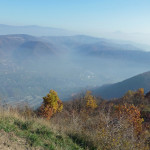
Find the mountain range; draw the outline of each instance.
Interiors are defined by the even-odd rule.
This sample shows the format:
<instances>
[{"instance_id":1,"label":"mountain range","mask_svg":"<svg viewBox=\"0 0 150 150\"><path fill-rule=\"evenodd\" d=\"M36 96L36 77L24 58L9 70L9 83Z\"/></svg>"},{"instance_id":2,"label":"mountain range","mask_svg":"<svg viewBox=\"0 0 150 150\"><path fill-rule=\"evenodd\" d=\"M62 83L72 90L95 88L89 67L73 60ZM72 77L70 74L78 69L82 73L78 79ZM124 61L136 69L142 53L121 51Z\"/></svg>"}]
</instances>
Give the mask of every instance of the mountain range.
<instances>
[{"instance_id":1,"label":"mountain range","mask_svg":"<svg viewBox=\"0 0 150 150\"><path fill-rule=\"evenodd\" d=\"M136 61L140 59L140 60L145 61L149 61L150 52L145 52L138 48L130 44L116 44L109 40L101 38L96 38L82 35L74 36L69 36L55 37L57 36L51 37L38 37L27 35L22 34L14 35L1 35L0 38L0 50L1 56L4 55L9 55L16 52L17 53L23 53L22 56L25 53L29 53L30 56L37 54L41 55L46 54L50 54L50 55L55 53L63 55L60 52L66 53L65 52L83 55L90 56L106 57L120 59L125 59L131 61Z\"/></svg>"},{"instance_id":2,"label":"mountain range","mask_svg":"<svg viewBox=\"0 0 150 150\"><path fill-rule=\"evenodd\" d=\"M62 99L65 100L69 99L71 96L77 93L86 89L90 89L94 87L98 87L104 84L113 83L120 81L129 77L149 70L150 59L150 52L143 51L142 49L131 44L123 43L116 43L113 41L108 39L92 37L83 35L69 36L36 36L24 34L12 34L8 35L0 35L0 82L2 86L0 88L0 96L7 101L26 101L30 103L34 103L33 101L34 99L36 104L41 102L43 96L51 89L53 89L57 91Z\"/></svg>"}]
</instances>

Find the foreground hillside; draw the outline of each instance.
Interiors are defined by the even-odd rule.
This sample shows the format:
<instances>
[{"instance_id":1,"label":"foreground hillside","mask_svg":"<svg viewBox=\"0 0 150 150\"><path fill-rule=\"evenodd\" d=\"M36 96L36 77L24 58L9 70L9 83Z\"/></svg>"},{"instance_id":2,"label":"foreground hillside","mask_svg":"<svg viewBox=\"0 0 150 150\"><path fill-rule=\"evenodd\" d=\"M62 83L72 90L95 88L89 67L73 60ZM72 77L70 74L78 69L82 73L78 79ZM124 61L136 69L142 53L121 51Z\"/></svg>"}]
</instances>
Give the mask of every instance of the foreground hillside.
<instances>
[{"instance_id":1,"label":"foreground hillside","mask_svg":"<svg viewBox=\"0 0 150 150\"><path fill-rule=\"evenodd\" d=\"M47 149L52 150L81 150L83 149L79 145L72 141L72 139L56 130L55 131L55 126L52 126L49 122L42 119L34 118L29 118L28 119L26 115L19 115L19 112L14 110L13 111L9 109L3 111L1 107L0 114L0 149L7 150L30 150L28 149L35 150L43 150Z\"/></svg>"},{"instance_id":2,"label":"foreground hillside","mask_svg":"<svg viewBox=\"0 0 150 150\"><path fill-rule=\"evenodd\" d=\"M92 96L90 91L87 91L85 95L81 95L77 97L74 100L62 103L57 94L54 90L51 90L49 94L43 98L43 104L38 110L34 111L27 106L11 107L7 105L0 108L0 140L1 138L0 146L2 149L23 150L31 149L40 150L44 149L53 150L149 150L150 146L150 93L144 94L144 89L140 89L137 91L130 91L123 96L122 98L111 101L106 101L102 99Z\"/></svg>"}]
</instances>

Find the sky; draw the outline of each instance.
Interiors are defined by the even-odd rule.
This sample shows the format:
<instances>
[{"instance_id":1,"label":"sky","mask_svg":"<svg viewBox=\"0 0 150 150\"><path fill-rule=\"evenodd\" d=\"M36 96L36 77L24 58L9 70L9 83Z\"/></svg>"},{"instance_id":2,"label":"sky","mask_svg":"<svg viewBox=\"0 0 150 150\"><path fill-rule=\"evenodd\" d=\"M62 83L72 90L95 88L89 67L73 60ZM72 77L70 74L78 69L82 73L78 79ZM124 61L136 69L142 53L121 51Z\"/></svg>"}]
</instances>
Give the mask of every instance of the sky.
<instances>
[{"instance_id":1,"label":"sky","mask_svg":"<svg viewBox=\"0 0 150 150\"><path fill-rule=\"evenodd\" d=\"M66 29L74 31L79 31L91 33L106 32L113 32L118 33L122 32L129 33L137 33L150 34L150 0L0 0L0 24L17 25L35 25L53 27Z\"/></svg>"}]
</instances>

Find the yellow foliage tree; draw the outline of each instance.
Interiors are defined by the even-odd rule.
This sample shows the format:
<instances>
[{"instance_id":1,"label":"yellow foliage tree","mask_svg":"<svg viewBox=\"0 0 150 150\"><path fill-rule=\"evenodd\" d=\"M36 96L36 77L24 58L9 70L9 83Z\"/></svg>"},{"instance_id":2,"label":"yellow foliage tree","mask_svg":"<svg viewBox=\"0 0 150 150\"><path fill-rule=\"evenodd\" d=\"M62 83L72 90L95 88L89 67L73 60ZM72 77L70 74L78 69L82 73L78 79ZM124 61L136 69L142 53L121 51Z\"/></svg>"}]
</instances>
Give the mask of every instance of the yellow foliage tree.
<instances>
[{"instance_id":1,"label":"yellow foliage tree","mask_svg":"<svg viewBox=\"0 0 150 150\"><path fill-rule=\"evenodd\" d=\"M97 106L96 101L94 97L94 96L91 95L91 91L87 91L84 98L86 101L86 107L88 108L95 109Z\"/></svg>"},{"instance_id":2,"label":"yellow foliage tree","mask_svg":"<svg viewBox=\"0 0 150 150\"><path fill-rule=\"evenodd\" d=\"M43 97L43 103L40 108L39 114L44 117L48 120L56 113L59 112L61 112L63 108L63 106L62 102L59 98L56 91L52 90L50 90L50 92L46 95L48 96Z\"/></svg>"}]
</instances>

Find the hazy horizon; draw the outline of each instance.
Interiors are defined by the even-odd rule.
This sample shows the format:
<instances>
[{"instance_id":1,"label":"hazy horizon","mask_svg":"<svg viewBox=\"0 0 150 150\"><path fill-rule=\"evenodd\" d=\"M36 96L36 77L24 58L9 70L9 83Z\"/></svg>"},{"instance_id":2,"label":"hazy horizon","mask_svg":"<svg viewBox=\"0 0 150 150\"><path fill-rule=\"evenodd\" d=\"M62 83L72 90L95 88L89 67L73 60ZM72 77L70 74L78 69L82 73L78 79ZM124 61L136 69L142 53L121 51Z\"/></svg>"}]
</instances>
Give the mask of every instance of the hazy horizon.
<instances>
[{"instance_id":1,"label":"hazy horizon","mask_svg":"<svg viewBox=\"0 0 150 150\"><path fill-rule=\"evenodd\" d=\"M113 32L102 32L94 34L86 32L72 31L70 30L52 27L35 25L16 25L18 26L5 24L0 24L0 35L17 34L26 34L34 36L73 36L82 35L89 36L97 38L104 38L110 40L114 40L114 42L130 44L136 45L142 49L140 50L150 51L150 44L149 42L150 38L150 34L136 33L127 33L119 31Z\"/></svg>"},{"instance_id":2,"label":"hazy horizon","mask_svg":"<svg viewBox=\"0 0 150 150\"><path fill-rule=\"evenodd\" d=\"M23 1L15 0L11 1L7 0L3 1L1 0L0 11L0 20L1 20L0 24L12 25L17 26L25 26L30 25L46 27L50 27L58 29L62 29L67 30L76 34L82 34L104 38L114 39L119 40L124 40L136 42L143 44L149 44L150 38L150 20L149 16L150 12L149 5L150 7L150 1L144 0L143 1L137 0L125 0L127 1L113 0L102 1L96 0L92 1L90 0L86 0L78 1L80 0L73 1L69 1L65 0L61 1L56 0L54 1L46 1L36 0L28 1L30 0Z\"/></svg>"}]
</instances>

